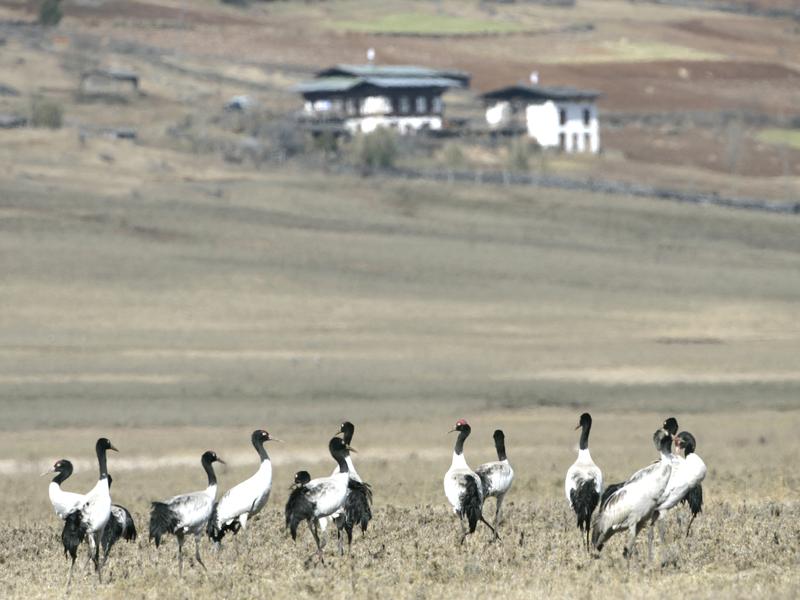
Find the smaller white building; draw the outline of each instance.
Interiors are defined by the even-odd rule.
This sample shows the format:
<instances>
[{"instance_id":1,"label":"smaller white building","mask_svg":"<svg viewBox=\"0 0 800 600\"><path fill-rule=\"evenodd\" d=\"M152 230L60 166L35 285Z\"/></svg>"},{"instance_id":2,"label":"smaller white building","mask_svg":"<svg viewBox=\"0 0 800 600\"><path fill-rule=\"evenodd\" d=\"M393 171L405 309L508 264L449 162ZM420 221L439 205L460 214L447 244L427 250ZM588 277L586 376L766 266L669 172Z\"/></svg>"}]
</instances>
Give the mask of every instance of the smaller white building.
<instances>
[{"instance_id":1,"label":"smaller white building","mask_svg":"<svg viewBox=\"0 0 800 600\"><path fill-rule=\"evenodd\" d=\"M491 129L509 133L525 131L544 148L557 148L565 152L586 152L597 153L600 149L598 114L596 102L600 94L596 92L564 87L546 87L520 84L488 92L482 96L486 106L486 120Z\"/></svg>"}]
</instances>

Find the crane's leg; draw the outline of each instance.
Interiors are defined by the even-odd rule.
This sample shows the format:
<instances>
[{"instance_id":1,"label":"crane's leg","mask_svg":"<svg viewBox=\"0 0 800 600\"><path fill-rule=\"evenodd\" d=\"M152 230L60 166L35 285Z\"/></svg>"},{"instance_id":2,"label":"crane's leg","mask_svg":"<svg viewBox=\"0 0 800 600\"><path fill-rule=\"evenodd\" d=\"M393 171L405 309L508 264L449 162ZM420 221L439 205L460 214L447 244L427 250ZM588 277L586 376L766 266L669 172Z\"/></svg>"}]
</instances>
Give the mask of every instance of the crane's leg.
<instances>
[{"instance_id":1,"label":"crane's leg","mask_svg":"<svg viewBox=\"0 0 800 600\"><path fill-rule=\"evenodd\" d=\"M201 536L199 533L195 535L195 557L197 561L203 569L203 570L207 572L207 569L202 560L200 554L200 540Z\"/></svg>"},{"instance_id":2,"label":"crane's leg","mask_svg":"<svg viewBox=\"0 0 800 600\"><path fill-rule=\"evenodd\" d=\"M459 543L463 545L467 535L467 530L464 524L463 517L460 513L458 515L462 533L462 535Z\"/></svg>"},{"instance_id":3,"label":"crane's leg","mask_svg":"<svg viewBox=\"0 0 800 600\"><path fill-rule=\"evenodd\" d=\"M590 553L590 527L589 523L591 519L591 517L590 517L588 522L584 523L585 535L586 535L585 544L585 548L587 553Z\"/></svg>"},{"instance_id":4,"label":"crane's leg","mask_svg":"<svg viewBox=\"0 0 800 600\"><path fill-rule=\"evenodd\" d=\"M182 548L184 541L184 534L181 532L177 532L176 536L178 547L178 553L179 573L179 577L182 577Z\"/></svg>"},{"instance_id":5,"label":"crane's leg","mask_svg":"<svg viewBox=\"0 0 800 600\"><path fill-rule=\"evenodd\" d=\"M104 528L98 532L91 534L94 538L95 542L95 563L96 569L98 576L99 583L102 583L102 570L105 563L104 559L101 563L100 556L100 549Z\"/></svg>"},{"instance_id":6,"label":"crane's leg","mask_svg":"<svg viewBox=\"0 0 800 600\"><path fill-rule=\"evenodd\" d=\"M690 534L691 527L694 520L695 520L696 514L692 514L692 516L689 522L686 532L686 537L688 538Z\"/></svg>"},{"instance_id":7,"label":"crane's leg","mask_svg":"<svg viewBox=\"0 0 800 600\"><path fill-rule=\"evenodd\" d=\"M496 496L496 509L494 521L494 526L496 530L501 522L501 511L502 505L504 498L504 494Z\"/></svg>"},{"instance_id":8,"label":"crane's leg","mask_svg":"<svg viewBox=\"0 0 800 600\"><path fill-rule=\"evenodd\" d=\"M314 538L315 542L317 546L317 553L320 560L323 565L324 563L324 559L322 551L322 548L317 530L317 520L312 518L308 521L310 529Z\"/></svg>"},{"instance_id":9,"label":"crane's leg","mask_svg":"<svg viewBox=\"0 0 800 600\"><path fill-rule=\"evenodd\" d=\"M493 527L487 522L483 516L482 514L480 517L480 521L484 523L492 532L494 537L493 536L493 540L497 540L500 541L500 538L497 532L494 527Z\"/></svg>"},{"instance_id":10,"label":"crane's leg","mask_svg":"<svg viewBox=\"0 0 800 600\"><path fill-rule=\"evenodd\" d=\"M71 561L66 588L67 592L70 589L73 573L75 563L76 559L76 556L73 556Z\"/></svg>"},{"instance_id":11,"label":"crane's leg","mask_svg":"<svg viewBox=\"0 0 800 600\"><path fill-rule=\"evenodd\" d=\"M633 524L629 529L628 542L625 547L623 553L628 562L628 568L630 568L630 560L632 556L635 551L635 543L637 532L637 525Z\"/></svg>"}]
</instances>

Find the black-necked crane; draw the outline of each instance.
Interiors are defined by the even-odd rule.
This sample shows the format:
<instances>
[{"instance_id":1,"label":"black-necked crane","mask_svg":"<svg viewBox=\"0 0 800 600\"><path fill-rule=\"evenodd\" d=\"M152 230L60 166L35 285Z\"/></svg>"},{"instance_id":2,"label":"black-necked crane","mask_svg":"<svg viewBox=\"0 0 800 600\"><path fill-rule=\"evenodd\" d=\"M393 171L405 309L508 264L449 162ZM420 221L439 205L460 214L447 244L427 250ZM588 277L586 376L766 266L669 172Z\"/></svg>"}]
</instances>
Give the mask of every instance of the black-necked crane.
<instances>
[{"instance_id":1,"label":"black-necked crane","mask_svg":"<svg viewBox=\"0 0 800 600\"><path fill-rule=\"evenodd\" d=\"M585 532L585 546L588 551L592 515L598 505L603 488L603 478L601 469L594 463L589 448L589 436L592 424L592 419L589 413L583 413L580 417L577 429L582 429L579 441L578 457L568 470L565 479L565 490L566 498L577 518L577 526L580 531Z\"/></svg>"},{"instance_id":2,"label":"black-necked crane","mask_svg":"<svg viewBox=\"0 0 800 600\"><path fill-rule=\"evenodd\" d=\"M635 473L615 492L603 503L593 526L591 542L598 552L614 534L620 531L628 531L629 537L623 554L629 560L635 548L635 540L637 535L650 519L669 480L672 467L672 436L662 428L653 434L653 440L661 455L660 460L641 469Z\"/></svg>"},{"instance_id":3,"label":"black-necked crane","mask_svg":"<svg viewBox=\"0 0 800 600\"><path fill-rule=\"evenodd\" d=\"M104 556L103 561L105 562L112 547L121 539L131 542L136 540L137 536L137 532L133 518L129 510L123 506L112 503L110 516L103 533L101 541ZM108 478L109 489L114 481L109 473Z\"/></svg>"},{"instance_id":4,"label":"black-necked crane","mask_svg":"<svg viewBox=\"0 0 800 600\"><path fill-rule=\"evenodd\" d=\"M78 548L85 539L89 547L89 557L93 561L100 581L102 581L102 564L99 554L103 532L109 519L111 511L111 500L108 479L106 454L108 450L118 451L107 438L99 438L95 445L100 477L95 485L65 518L64 527L62 531L62 543L66 554L70 556L71 562L67 586L70 586Z\"/></svg>"},{"instance_id":5,"label":"black-necked crane","mask_svg":"<svg viewBox=\"0 0 800 600\"><path fill-rule=\"evenodd\" d=\"M625 481L616 483L608 484L603 491L601 499L601 506L605 503L608 498L619 489L625 485ZM670 417L665 419L662 425L662 429L663 429L672 436L674 440L678 430L678 422L674 417Z\"/></svg>"},{"instance_id":6,"label":"black-necked crane","mask_svg":"<svg viewBox=\"0 0 800 600\"><path fill-rule=\"evenodd\" d=\"M337 524L340 554L343 553L341 531L344 530L347 536L348 548L351 546L354 527L360 527L363 535L366 531L372 516L371 508L372 502L372 493L371 486L362 480L357 471L348 450L345 457L348 468L349 477L348 486L348 494L342 509L330 517ZM350 421L344 421L336 435L342 434L345 445L349 450L353 438L355 427ZM337 465L334 473L339 469Z\"/></svg>"},{"instance_id":7,"label":"black-necked crane","mask_svg":"<svg viewBox=\"0 0 800 600\"><path fill-rule=\"evenodd\" d=\"M494 431L493 436L498 460L482 464L474 470L481 479L484 503L488 497L496 497L496 508L493 526L497 529L501 520L501 508L506 494L513 484L514 472L507 458L505 444L505 436L503 431L499 429Z\"/></svg>"},{"instance_id":8,"label":"black-necked crane","mask_svg":"<svg viewBox=\"0 0 800 600\"><path fill-rule=\"evenodd\" d=\"M208 481L206 489L200 491L175 496L163 502L152 502L149 527L149 538L155 541L157 549L161 542L161 538L168 534L172 534L176 536L178 547L179 575L182 575L182 549L186 534L195 536L195 558L205 571L205 566L200 556L200 538L205 531L215 502L217 489L217 481L213 466L214 461L225 464L213 451L205 451L201 458L201 464L207 475Z\"/></svg>"},{"instance_id":9,"label":"black-necked crane","mask_svg":"<svg viewBox=\"0 0 800 600\"><path fill-rule=\"evenodd\" d=\"M678 434L676 442L680 452L685 456L685 467L687 471L687 476L690 480L690 486L681 502L685 502L689 505L692 515L687 528L686 537L688 537L691 529L692 524L698 514L702 511L703 499L702 486L701 484L705 477L707 469L703 460L695 453L696 447L696 441L694 437L691 433L685 431Z\"/></svg>"},{"instance_id":10,"label":"black-necked crane","mask_svg":"<svg viewBox=\"0 0 800 600\"><path fill-rule=\"evenodd\" d=\"M460 543L462 544L468 534L474 533L478 522L483 522L492 532L495 539L499 539L497 532L485 519L482 513L483 497L480 477L470 468L465 459L463 453L464 442L471 432L471 428L465 419L459 419L454 427L449 433L458 432L458 436L455 444L450 466L443 479L444 491L446 496L459 520L462 532ZM465 516L468 523L468 531L463 522Z\"/></svg>"},{"instance_id":11,"label":"black-necked crane","mask_svg":"<svg viewBox=\"0 0 800 600\"><path fill-rule=\"evenodd\" d=\"M705 477L707 469L705 464L694 452L697 442L691 433L684 431L674 437L675 451L672 458L672 469L668 483L651 518L651 527L649 533L649 554L652 559L653 525L658 521L661 543L664 544L663 518L668 511L687 499L689 492L699 486Z\"/></svg>"},{"instance_id":12,"label":"black-necked crane","mask_svg":"<svg viewBox=\"0 0 800 600\"><path fill-rule=\"evenodd\" d=\"M211 516L208 522L207 532L210 538L217 544L222 540L226 532L237 533L240 528L245 530L248 519L258 514L267 503L270 495L272 484L272 464L264 445L267 441L280 441L273 437L266 430L256 430L251 435L251 442L260 457L260 464L255 474L227 491L215 505Z\"/></svg>"},{"instance_id":13,"label":"black-necked crane","mask_svg":"<svg viewBox=\"0 0 800 600\"><path fill-rule=\"evenodd\" d=\"M43 476L53 473L57 473L49 485L48 492L50 501L56 514L60 519L64 520L68 514L74 510L84 500L84 494L66 491L60 487L73 473L73 464L67 459L62 459L55 462L52 468L40 475Z\"/></svg>"},{"instance_id":14,"label":"black-necked crane","mask_svg":"<svg viewBox=\"0 0 800 600\"><path fill-rule=\"evenodd\" d=\"M320 560L324 564L321 541L318 533L319 519L334 514L343 507L348 493L349 471L346 459L348 448L342 439L335 437L329 441L329 452L338 465L337 471L329 477L317 478L297 485L290 495L285 508L285 522L293 540L297 538L297 529L300 523L306 521L313 535L317 548L317 554Z\"/></svg>"}]
</instances>

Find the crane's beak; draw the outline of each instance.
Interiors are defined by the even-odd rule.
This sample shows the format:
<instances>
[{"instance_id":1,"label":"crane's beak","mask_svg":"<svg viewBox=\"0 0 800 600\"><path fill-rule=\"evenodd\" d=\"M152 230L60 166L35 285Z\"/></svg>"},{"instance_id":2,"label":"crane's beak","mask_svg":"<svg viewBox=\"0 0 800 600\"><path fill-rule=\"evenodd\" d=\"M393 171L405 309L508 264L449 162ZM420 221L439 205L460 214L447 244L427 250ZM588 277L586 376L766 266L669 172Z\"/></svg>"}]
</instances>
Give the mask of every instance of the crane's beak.
<instances>
[{"instance_id":1,"label":"crane's beak","mask_svg":"<svg viewBox=\"0 0 800 600\"><path fill-rule=\"evenodd\" d=\"M220 464L226 465L227 463L225 461L218 457L217 460L217 462L222 463Z\"/></svg>"},{"instance_id":2,"label":"crane's beak","mask_svg":"<svg viewBox=\"0 0 800 600\"><path fill-rule=\"evenodd\" d=\"M448 434L454 432L455 432L458 430L454 428L452 429L447 432Z\"/></svg>"},{"instance_id":3,"label":"crane's beak","mask_svg":"<svg viewBox=\"0 0 800 600\"><path fill-rule=\"evenodd\" d=\"M579 423L575 428L575 430L577 430L581 428L581 424Z\"/></svg>"},{"instance_id":4,"label":"crane's beak","mask_svg":"<svg viewBox=\"0 0 800 600\"><path fill-rule=\"evenodd\" d=\"M109 449L114 451L119 452L119 451L113 444L109 444Z\"/></svg>"},{"instance_id":5,"label":"crane's beak","mask_svg":"<svg viewBox=\"0 0 800 600\"><path fill-rule=\"evenodd\" d=\"M357 450L354 448L348 445L347 447L346 445L347 450L352 453L357 453Z\"/></svg>"},{"instance_id":6,"label":"crane's beak","mask_svg":"<svg viewBox=\"0 0 800 600\"><path fill-rule=\"evenodd\" d=\"M334 436L337 436L343 434L343 431L339 430L337 430L334 434Z\"/></svg>"},{"instance_id":7,"label":"crane's beak","mask_svg":"<svg viewBox=\"0 0 800 600\"><path fill-rule=\"evenodd\" d=\"M266 441L273 441L283 443L285 442L281 439L275 438L270 436Z\"/></svg>"},{"instance_id":8,"label":"crane's beak","mask_svg":"<svg viewBox=\"0 0 800 600\"><path fill-rule=\"evenodd\" d=\"M41 477L48 475L48 474L56 472L55 468L53 467L50 468L50 469L40 474L40 478Z\"/></svg>"}]
</instances>

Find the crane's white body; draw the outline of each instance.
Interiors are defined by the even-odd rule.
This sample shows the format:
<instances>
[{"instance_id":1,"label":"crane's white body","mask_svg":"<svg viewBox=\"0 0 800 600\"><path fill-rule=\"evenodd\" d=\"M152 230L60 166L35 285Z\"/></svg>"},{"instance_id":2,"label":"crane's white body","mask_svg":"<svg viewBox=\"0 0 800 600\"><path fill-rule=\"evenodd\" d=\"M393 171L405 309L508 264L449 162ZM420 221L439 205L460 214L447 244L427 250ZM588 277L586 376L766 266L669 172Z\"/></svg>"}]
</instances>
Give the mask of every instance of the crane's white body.
<instances>
[{"instance_id":1,"label":"crane's white body","mask_svg":"<svg viewBox=\"0 0 800 600\"><path fill-rule=\"evenodd\" d=\"M307 489L306 498L315 505L314 517L318 519L332 515L338 511L343 506L346 499L348 491L349 473L342 473L337 469L335 473L329 477L313 479L304 486Z\"/></svg>"},{"instance_id":2,"label":"crane's white body","mask_svg":"<svg viewBox=\"0 0 800 600\"><path fill-rule=\"evenodd\" d=\"M97 481L95 485L85 496L83 501L75 508L81 511L81 521L86 524L87 532L91 534L102 532L110 516L111 508L111 500L109 487L107 478L103 477Z\"/></svg>"},{"instance_id":3,"label":"crane's white body","mask_svg":"<svg viewBox=\"0 0 800 600\"><path fill-rule=\"evenodd\" d=\"M85 498L84 494L69 492L62 489L59 484L55 482L50 482L48 492L51 503L56 514L60 519L64 520L69 513L73 511L84 502Z\"/></svg>"},{"instance_id":4,"label":"crane's white body","mask_svg":"<svg viewBox=\"0 0 800 600\"><path fill-rule=\"evenodd\" d=\"M661 459L636 472L626 481L625 485L610 496L602 507L594 527L605 540L616 532L627 529L631 534L627 550L632 551L636 535L656 509L669 481L672 469L672 454L662 453Z\"/></svg>"},{"instance_id":5,"label":"crane's white body","mask_svg":"<svg viewBox=\"0 0 800 600\"><path fill-rule=\"evenodd\" d=\"M482 501L483 495L481 482L479 476L470 468L465 459L463 454L458 454L454 452L452 458L451 465L444 477L443 482L445 494L453 509L454 513L458 514L462 511L461 498L466 489L467 479L472 478L475 482Z\"/></svg>"},{"instance_id":6,"label":"crane's white body","mask_svg":"<svg viewBox=\"0 0 800 600\"><path fill-rule=\"evenodd\" d=\"M272 467L270 459L264 459L261 463L256 473L249 478L233 487L224 494L218 503L216 515L217 525L230 524L237 518L244 530L249 517L258 514L267 503L271 491L272 481Z\"/></svg>"},{"instance_id":7,"label":"crane's white body","mask_svg":"<svg viewBox=\"0 0 800 600\"><path fill-rule=\"evenodd\" d=\"M576 460L568 470L565 479L565 493L567 501L572 505L572 492L582 485L585 481L592 481L598 494L602 494L603 486L603 478L601 470L593 461L589 449L578 449L578 456Z\"/></svg>"},{"instance_id":8,"label":"crane's white body","mask_svg":"<svg viewBox=\"0 0 800 600\"><path fill-rule=\"evenodd\" d=\"M656 509L660 514L674 507L685 497L689 490L704 480L707 470L706 465L700 457L693 453L685 458L673 454L672 468L669 480Z\"/></svg>"},{"instance_id":9,"label":"crane's white body","mask_svg":"<svg viewBox=\"0 0 800 600\"><path fill-rule=\"evenodd\" d=\"M329 525L342 515L342 510L338 510L330 515L319 519L319 526L321 531L325 531ZM363 483L353 463L350 455L349 454L344 458L348 468L348 474L349 478L359 483ZM332 472L331 477L341 472L337 465Z\"/></svg>"},{"instance_id":10,"label":"crane's white body","mask_svg":"<svg viewBox=\"0 0 800 600\"><path fill-rule=\"evenodd\" d=\"M176 529L176 533L199 535L204 532L207 522L211 514L217 491L217 484L215 483L201 491L175 496L165 502L178 518L178 525Z\"/></svg>"},{"instance_id":11,"label":"crane's white body","mask_svg":"<svg viewBox=\"0 0 800 600\"><path fill-rule=\"evenodd\" d=\"M483 464L476 468L475 472L482 480L488 484L483 491L484 498L504 496L509 490L513 482L514 472L508 460L506 459L502 461L494 461Z\"/></svg>"}]
</instances>

